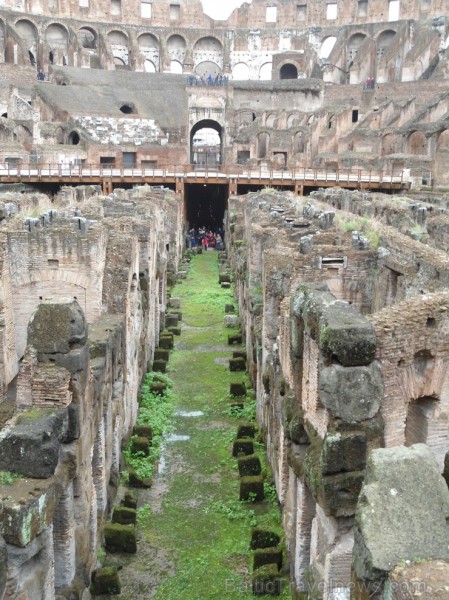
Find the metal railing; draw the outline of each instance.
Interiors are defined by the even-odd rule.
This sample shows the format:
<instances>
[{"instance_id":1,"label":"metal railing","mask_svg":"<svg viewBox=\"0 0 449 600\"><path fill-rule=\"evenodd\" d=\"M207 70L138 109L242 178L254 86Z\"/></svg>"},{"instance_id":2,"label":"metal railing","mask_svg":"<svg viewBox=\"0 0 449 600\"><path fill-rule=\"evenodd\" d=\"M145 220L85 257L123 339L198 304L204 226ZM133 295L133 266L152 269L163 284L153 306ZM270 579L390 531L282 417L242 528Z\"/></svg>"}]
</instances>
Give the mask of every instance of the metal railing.
<instances>
[{"instance_id":1,"label":"metal railing","mask_svg":"<svg viewBox=\"0 0 449 600\"><path fill-rule=\"evenodd\" d=\"M210 179L225 182L232 180L237 182L246 181L279 182L292 185L304 183L318 185L322 183L369 185L399 184L404 186L408 184L408 177L404 178L403 172L397 174L371 170L318 168L272 169L264 167L253 168L240 165L225 167L221 165L190 165L155 168L132 166L119 166L96 164L84 165L54 164L22 164L0 163L0 179L5 179L25 181L54 180L72 180L81 181L110 179L153 180L199 180Z\"/></svg>"}]
</instances>

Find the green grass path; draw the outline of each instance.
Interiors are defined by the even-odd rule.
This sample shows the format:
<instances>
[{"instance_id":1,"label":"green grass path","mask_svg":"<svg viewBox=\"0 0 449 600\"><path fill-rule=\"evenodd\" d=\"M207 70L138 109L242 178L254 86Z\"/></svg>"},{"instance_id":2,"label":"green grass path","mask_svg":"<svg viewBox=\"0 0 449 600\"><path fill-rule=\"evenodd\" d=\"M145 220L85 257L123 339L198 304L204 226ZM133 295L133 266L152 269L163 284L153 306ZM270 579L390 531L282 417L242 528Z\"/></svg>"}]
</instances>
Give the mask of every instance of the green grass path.
<instances>
[{"instance_id":1,"label":"green grass path","mask_svg":"<svg viewBox=\"0 0 449 600\"><path fill-rule=\"evenodd\" d=\"M123 558L121 576L123 587L121 598L128 600L140 598L160 600L227 600L251 598L251 553L249 546L251 527L256 524L280 530L279 509L274 501L259 505L239 502L239 482L236 461L231 455L232 442L235 437L238 420L229 413L229 384L231 380L242 381L244 374L231 374L227 363L233 349L227 345L227 335L233 331L223 327L224 305L234 301L231 290L222 290L218 283L217 254L207 253L193 258L188 278L176 286L171 296L181 298L182 335L178 337L170 357L168 374L173 381L174 404L173 431L164 446L160 467L151 490L139 491L139 550L135 556ZM280 598L291 598L287 588Z\"/></svg>"}]
</instances>

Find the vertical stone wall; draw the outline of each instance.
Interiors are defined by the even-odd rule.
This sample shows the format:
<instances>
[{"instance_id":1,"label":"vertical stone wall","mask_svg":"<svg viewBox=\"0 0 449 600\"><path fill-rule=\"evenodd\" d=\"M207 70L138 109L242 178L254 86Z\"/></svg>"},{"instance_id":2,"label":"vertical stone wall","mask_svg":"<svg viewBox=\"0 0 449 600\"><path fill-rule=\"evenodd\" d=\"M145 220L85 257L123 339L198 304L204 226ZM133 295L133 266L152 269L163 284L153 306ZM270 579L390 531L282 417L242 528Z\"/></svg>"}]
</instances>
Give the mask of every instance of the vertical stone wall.
<instances>
[{"instance_id":1,"label":"vertical stone wall","mask_svg":"<svg viewBox=\"0 0 449 600\"><path fill-rule=\"evenodd\" d=\"M345 192L321 192L311 201L268 190L230 199L226 232L242 325L245 333L250 373L255 386L258 423L264 437L281 507L295 598L306 591L312 598L349 598L353 590L353 561L365 543L371 548L366 532L357 520L366 508L359 496L365 479L366 464L373 452L402 445L427 444L442 472L449 444L447 416L447 295L446 291L447 256L393 229L393 220L400 227L402 213L391 208L389 225L371 219L359 222L358 232L352 217L332 203L333 211L315 200L322 195L344 198ZM382 544L382 513L379 509L376 544ZM354 598L362 599L366 573L360 570L361 586ZM413 542L424 554L427 542L423 536ZM354 533L362 530L362 539L354 550ZM388 568L380 578L379 594L388 575ZM391 510L386 501L383 511Z\"/></svg>"},{"instance_id":2,"label":"vertical stone wall","mask_svg":"<svg viewBox=\"0 0 449 600\"><path fill-rule=\"evenodd\" d=\"M117 190L113 196L106 198L74 189L64 191L44 215L24 221L19 214L2 229L2 270L9 277L11 294L20 296L9 310L4 295L8 290L2 278L1 324L11 319L9 350L16 370L7 371L5 359L0 362L3 387L17 403L9 421L3 422L0 443L0 470L16 471L21 477L0 496L0 530L6 542L6 590L3 597L13 600L49 600L72 593L80 597L90 582L90 574L95 565L103 520L111 507L117 488L120 465L120 449L135 421L138 391L158 339L161 313L165 312L165 284L168 268L176 272L182 247L182 213L180 200L170 191L144 188L128 192ZM6 328L0 329L4 357ZM18 370L16 386L11 381Z\"/></svg>"}]
</instances>

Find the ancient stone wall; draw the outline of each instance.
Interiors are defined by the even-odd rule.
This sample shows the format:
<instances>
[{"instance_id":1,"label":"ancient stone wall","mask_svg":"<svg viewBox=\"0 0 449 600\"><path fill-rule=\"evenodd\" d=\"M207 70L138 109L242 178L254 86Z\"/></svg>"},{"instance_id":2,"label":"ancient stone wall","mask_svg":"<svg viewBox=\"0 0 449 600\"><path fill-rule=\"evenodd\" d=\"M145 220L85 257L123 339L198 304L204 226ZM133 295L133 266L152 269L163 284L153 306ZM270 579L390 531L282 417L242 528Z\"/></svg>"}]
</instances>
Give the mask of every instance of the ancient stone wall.
<instances>
[{"instance_id":1,"label":"ancient stone wall","mask_svg":"<svg viewBox=\"0 0 449 600\"><path fill-rule=\"evenodd\" d=\"M289 194L266 190L243 197L231 197L227 225L228 246L246 342L250 373L257 390L257 418L266 443L280 502L295 593L308 591L315 598L334 599L336 583L342 598L350 597L353 559L365 544L373 553L372 544L381 543L381 532L373 543L364 528L360 538L356 512L366 510L358 497L364 483L366 463L373 450L424 443L433 455L434 469L442 472L448 447L448 411L445 405L448 353L446 337L447 256L370 217L374 213L395 223L414 211L392 204L389 211L379 199L370 210L368 219L351 222L353 216L339 209L340 204L367 207L363 194L348 194L342 191L316 193L312 203ZM363 598L363 586L370 575L359 568L360 588L354 598ZM387 568L377 580L379 594L389 573ZM426 539L414 540L425 554ZM335 212L316 198L328 200ZM359 537L353 554L354 530ZM390 271L401 268L395 281Z\"/></svg>"},{"instance_id":2,"label":"ancient stone wall","mask_svg":"<svg viewBox=\"0 0 449 600\"><path fill-rule=\"evenodd\" d=\"M4 599L49 600L71 592L80 595L89 584L102 534L102 523L115 497L121 461L120 450L136 419L138 392L157 343L166 300L165 287L167 268L176 271L182 247L181 203L172 191L143 187L127 192L118 189L110 198L98 196L95 189L65 188L48 211L25 219L27 201L22 195L15 205L17 215L3 221L0 321L2 396L15 403L7 418L2 421L0 470L15 472L20 477L2 493L0 508L0 531L6 543Z\"/></svg>"}]
</instances>

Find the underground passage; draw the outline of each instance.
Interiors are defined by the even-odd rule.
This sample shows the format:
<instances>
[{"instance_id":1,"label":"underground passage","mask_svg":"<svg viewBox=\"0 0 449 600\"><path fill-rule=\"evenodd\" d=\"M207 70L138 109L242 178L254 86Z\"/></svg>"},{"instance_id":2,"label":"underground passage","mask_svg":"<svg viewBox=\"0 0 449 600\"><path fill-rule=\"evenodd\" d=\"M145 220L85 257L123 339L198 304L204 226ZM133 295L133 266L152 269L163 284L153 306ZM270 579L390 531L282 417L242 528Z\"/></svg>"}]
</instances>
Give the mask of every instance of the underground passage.
<instances>
[{"instance_id":1,"label":"underground passage","mask_svg":"<svg viewBox=\"0 0 449 600\"><path fill-rule=\"evenodd\" d=\"M189 227L197 228L202 227L215 231L223 226L223 222L225 211L227 207L228 189L228 185L212 184L208 184L186 184L185 189L186 217Z\"/></svg>"},{"instance_id":2,"label":"underground passage","mask_svg":"<svg viewBox=\"0 0 449 600\"><path fill-rule=\"evenodd\" d=\"M244 0L128 0L61 2L54 0L1 0L0 19L0 600L249 600L254 597L305 600L449 600L449 51L449 21L440 1Z\"/></svg>"}]
</instances>

